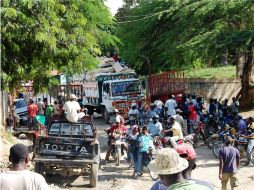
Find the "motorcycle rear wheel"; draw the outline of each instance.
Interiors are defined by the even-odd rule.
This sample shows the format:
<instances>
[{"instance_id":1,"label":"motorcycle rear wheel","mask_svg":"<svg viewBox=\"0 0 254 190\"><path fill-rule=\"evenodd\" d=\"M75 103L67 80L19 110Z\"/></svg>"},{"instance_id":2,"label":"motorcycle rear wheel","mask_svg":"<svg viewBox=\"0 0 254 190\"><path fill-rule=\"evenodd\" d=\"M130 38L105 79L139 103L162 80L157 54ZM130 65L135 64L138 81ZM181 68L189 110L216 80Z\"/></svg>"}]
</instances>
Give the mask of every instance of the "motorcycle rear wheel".
<instances>
[{"instance_id":1,"label":"motorcycle rear wheel","mask_svg":"<svg viewBox=\"0 0 254 190\"><path fill-rule=\"evenodd\" d=\"M254 148L253 148L250 154L251 155L251 159L250 160L253 165L254 163Z\"/></svg>"},{"instance_id":2,"label":"motorcycle rear wheel","mask_svg":"<svg viewBox=\"0 0 254 190\"><path fill-rule=\"evenodd\" d=\"M218 141L218 142L214 144L213 151L214 156L217 158L219 158L219 150L223 147L224 143L222 141Z\"/></svg>"}]
</instances>

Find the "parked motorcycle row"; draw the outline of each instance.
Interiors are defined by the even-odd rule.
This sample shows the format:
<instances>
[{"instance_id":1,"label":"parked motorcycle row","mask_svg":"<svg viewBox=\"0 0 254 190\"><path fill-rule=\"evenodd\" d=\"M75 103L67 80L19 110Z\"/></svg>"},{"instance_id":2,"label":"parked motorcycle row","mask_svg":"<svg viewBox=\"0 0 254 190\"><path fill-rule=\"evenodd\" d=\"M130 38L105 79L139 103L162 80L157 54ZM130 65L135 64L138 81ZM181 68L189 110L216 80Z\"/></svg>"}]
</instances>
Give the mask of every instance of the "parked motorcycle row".
<instances>
[{"instance_id":1,"label":"parked motorcycle row","mask_svg":"<svg viewBox=\"0 0 254 190\"><path fill-rule=\"evenodd\" d=\"M224 138L228 135L234 139L234 144L232 145L238 149L242 157L246 157L246 153L248 142L246 136L249 132L247 126L251 126L253 122L252 118L243 119L242 117L237 114L228 113L227 115L219 114L215 114L211 115L202 113L199 120L189 121L188 119L188 132L184 133L184 137L176 141L176 143L182 142L191 144L196 149L200 143L205 144L211 149L215 157L219 158L219 151L224 145ZM127 162L133 160L133 156L128 149L131 149L136 138L132 137L143 132L143 126L148 126L153 120L154 116L150 117L143 112L139 112L135 117L131 124L129 129L126 128L122 122L121 126L124 130L123 135L115 136L113 137L111 154L115 161L117 166L120 165L120 159L126 150L127 158ZM160 122L162 126L162 129L158 135L151 135L153 143L153 145L149 146L149 151L143 155L142 160L142 170L141 175L148 172L153 180L157 180L157 176L150 172L147 167L150 161L155 158L157 150L163 148L168 147L172 147L172 134L168 133L172 126L170 119L173 116L169 117L162 114L159 118L158 122ZM241 134L241 130L239 127L239 122L244 122L246 126L246 133ZM254 148L251 153L251 161L254 165ZM137 127L136 132L132 134L132 129L133 125ZM106 130L110 140L111 138L109 130ZM158 117L157 113L155 117ZM130 124L129 122L124 124ZM129 147L127 149L124 147ZM131 164L135 165L134 163Z\"/></svg>"}]
</instances>

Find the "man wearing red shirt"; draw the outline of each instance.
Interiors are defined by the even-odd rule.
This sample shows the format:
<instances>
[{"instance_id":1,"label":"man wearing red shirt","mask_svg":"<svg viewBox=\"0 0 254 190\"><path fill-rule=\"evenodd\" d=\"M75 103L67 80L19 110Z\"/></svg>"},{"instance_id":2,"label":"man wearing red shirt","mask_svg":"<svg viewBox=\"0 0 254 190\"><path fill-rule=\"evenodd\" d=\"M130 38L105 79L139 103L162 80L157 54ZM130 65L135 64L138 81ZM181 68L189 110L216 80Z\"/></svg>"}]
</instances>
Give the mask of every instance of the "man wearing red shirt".
<instances>
[{"instance_id":1,"label":"man wearing red shirt","mask_svg":"<svg viewBox=\"0 0 254 190\"><path fill-rule=\"evenodd\" d=\"M35 116L36 116L38 112L38 108L36 104L35 104L33 100L30 100L30 106L29 104L27 111L28 109L28 116L29 126L29 130L31 130L35 123Z\"/></svg>"}]
</instances>

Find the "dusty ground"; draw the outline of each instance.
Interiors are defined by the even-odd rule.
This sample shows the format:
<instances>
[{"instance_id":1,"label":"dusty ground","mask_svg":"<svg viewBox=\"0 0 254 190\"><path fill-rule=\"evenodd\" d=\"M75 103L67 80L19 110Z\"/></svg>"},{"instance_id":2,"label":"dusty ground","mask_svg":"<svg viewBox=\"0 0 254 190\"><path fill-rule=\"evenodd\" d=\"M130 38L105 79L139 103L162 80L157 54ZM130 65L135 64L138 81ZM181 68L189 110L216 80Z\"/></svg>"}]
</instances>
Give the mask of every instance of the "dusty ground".
<instances>
[{"instance_id":1,"label":"dusty ground","mask_svg":"<svg viewBox=\"0 0 254 190\"><path fill-rule=\"evenodd\" d=\"M97 188L89 188L89 179L85 177L80 177L76 179L64 178L59 176L55 176L48 181L51 185L52 189L65 189L78 190L85 189L124 190L141 190L149 189L153 183L148 174L144 174L144 176L140 179L132 179L132 175L133 169L128 167L128 165L122 157L122 161L120 166L117 166L112 162L106 165L102 165L101 169L99 172L99 183ZM197 162L197 168L193 172L193 177L210 181L213 185L215 189L220 189L220 181L218 178L218 161L213 155L211 149L208 149L207 146L199 146L196 150L198 155ZM244 167L241 166L238 176L239 176L239 181L240 183L239 190L254 190L254 181L251 176L254 176L254 166ZM98 129L99 139L101 146L101 152L102 150L101 158L105 158L105 151L107 147L107 139L106 134L103 130L107 127L104 123L101 118L95 118L94 122ZM8 151L11 144L7 142L1 143L2 140L0 135L0 160L6 160L8 155ZM242 113L245 118L251 115L254 115L254 111Z\"/></svg>"},{"instance_id":2,"label":"dusty ground","mask_svg":"<svg viewBox=\"0 0 254 190\"><path fill-rule=\"evenodd\" d=\"M133 169L128 167L128 165L123 157L122 159L121 165L117 167L113 162L106 165L102 165L99 175L99 182L98 187L92 189L119 190L141 190L150 189L150 188L154 182L151 179L148 174L144 174L144 176L140 179L132 179L132 175ZM221 186L218 177L218 160L212 155L212 150L205 146L199 146L196 150L198 155L197 160L197 168L193 172L193 177L196 178L206 180L211 182L215 189L220 189ZM241 166L239 173L239 179L240 185L239 190L254 190L254 182L250 176L254 176L254 166L245 167ZM105 133L103 130L107 127L100 118L95 119L95 124L99 130L99 140L101 144L101 149L102 151L101 158L105 157L106 144L107 140ZM89 181L88 178L83 178L81 177L76 180L70 186L66 187L73 190L80 190L84 188L84 186L87 190ZM247 112L242 114L245 117L252 115L254 115L254 112Z\"/></svg>"}]
</instances>

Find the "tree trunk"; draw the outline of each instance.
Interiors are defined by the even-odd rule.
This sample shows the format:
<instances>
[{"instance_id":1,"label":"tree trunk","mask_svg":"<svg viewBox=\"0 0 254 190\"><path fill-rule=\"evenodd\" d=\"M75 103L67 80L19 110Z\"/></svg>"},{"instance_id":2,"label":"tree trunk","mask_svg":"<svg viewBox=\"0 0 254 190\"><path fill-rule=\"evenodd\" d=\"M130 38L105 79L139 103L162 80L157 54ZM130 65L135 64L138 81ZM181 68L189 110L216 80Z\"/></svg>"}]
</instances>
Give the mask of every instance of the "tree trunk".
<instances>
[{"instance_id":1,"label":"tree trunk","mask_svg":"<svg viewBox=\"0 0 254 190\"><path fill-rule=\"evenodd\" d=\"M236 97L240 102L240 106L243 107L243 108L252 106L252 99L249 93L250 87L250 85L249 87L252 72L252 68L254 64L254 47L252 47L250 46L247 50L247 58L244 65L242 75L240 76L241 80L241 89Z\"/></svg>"}]
</instances>

